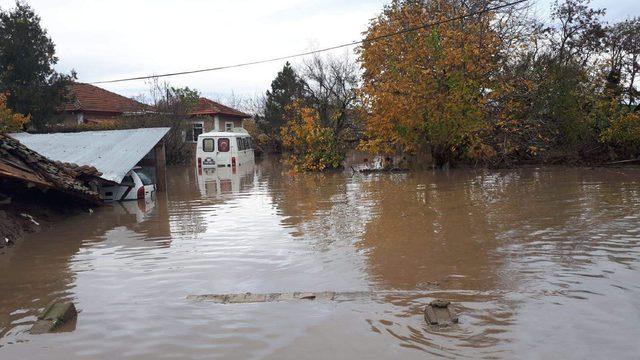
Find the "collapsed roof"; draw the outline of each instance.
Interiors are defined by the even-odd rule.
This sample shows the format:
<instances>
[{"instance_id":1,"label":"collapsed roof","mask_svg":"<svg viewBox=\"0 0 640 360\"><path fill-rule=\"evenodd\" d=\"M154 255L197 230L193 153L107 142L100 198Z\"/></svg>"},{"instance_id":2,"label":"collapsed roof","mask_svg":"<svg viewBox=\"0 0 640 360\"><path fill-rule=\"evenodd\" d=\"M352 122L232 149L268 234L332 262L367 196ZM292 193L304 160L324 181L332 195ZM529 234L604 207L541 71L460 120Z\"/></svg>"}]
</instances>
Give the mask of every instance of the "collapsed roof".
<instances>
[{"instance_id":1,"label":"collapsed roof","mask_svg":"<svg viewBox=\"0 0 640 360\"><path fill-rule=\"evenodd\" d=\"M18 140L29 148L55 161L95 167L103 175L99 176L105 180L117 183L121 183L126 174L134 167L160 142L171 128L143 128L137 129L78 132L72 133L33 134L23 133L9 134L14 138Z\"/></svg>"},{"instance_id":2,"label":"collapsed roof","mask_svg":"<svg viewBox=\"0 0 640 360\"><path fill-rule=\"evenodd\" d=\"M4 134L0 134L0 178L12 179L47 189L53 189L92 203L101 203L99 194L91 189L88 184L97 179L101 174L93 167L73 167L66 164L57 163L28 148L16 140Z\"/></svg>"}]
</instances>

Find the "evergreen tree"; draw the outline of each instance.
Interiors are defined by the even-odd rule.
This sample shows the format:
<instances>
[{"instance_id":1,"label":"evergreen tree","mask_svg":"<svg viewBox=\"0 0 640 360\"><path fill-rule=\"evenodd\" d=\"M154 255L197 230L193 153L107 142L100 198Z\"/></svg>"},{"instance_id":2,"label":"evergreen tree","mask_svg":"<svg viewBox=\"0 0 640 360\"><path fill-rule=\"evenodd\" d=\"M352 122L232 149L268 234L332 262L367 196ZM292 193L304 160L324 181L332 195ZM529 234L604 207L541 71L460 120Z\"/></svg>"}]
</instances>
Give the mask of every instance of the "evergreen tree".
<instances>
[{"instance_id":1,"label":"evergreen tree","mask_svg":"<svg viewBox=\"0 0 640 360\"><path fill-rule=\"evenodd\" d=\"M37 128L41 128L48 123L54 120L56 111L64 101L67 94L67 86L75 77L75 73L70 76L57 73L52 67L59 61L55 55L55 45L40 24L40 19L28 4L17 1L15 9L0 12L0 92L8 94L7 105L14 111L31 117L30 124Z\"/></svg>"},{"instance_id":2,"label":"evergreen tree","mask_svg":"<svg viewBox=\"0 0 640 360\"><path fill-rule=\"evenodd\" d=\"M271 90L266 91L266 98L264 118L260 123L262 129L270 138L274 140L276 148L280 149L282 144L280 136L280 130L285 121L287 109L290 107L294 100L300 98L303 90L303 82L292 67L288 61L271 84Z\"/></svg>"}]
</instances>

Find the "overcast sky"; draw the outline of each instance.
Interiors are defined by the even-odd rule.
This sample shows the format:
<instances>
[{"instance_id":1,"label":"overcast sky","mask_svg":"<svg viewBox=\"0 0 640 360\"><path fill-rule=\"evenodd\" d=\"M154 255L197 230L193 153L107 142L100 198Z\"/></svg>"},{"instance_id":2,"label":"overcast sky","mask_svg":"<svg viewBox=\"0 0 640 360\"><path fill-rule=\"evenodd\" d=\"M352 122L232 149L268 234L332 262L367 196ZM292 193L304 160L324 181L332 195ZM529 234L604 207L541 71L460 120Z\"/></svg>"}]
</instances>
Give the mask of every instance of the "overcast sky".
<instances>
[{"instance_id":1,"label":"overcast sky","mask_svg":"<svg viewBox=\"0 0 640 360\"><path fill-rule=\"evenodd\" d=\"M76 69L80 81L87 82L219 66L268 58L335 45L359 39L370 19L376 16L387 1L379 0L222 0L32 0L28 2L42 18L42 23L54 41L59 59L57 69L63 73ZM244 96L251 96L265 91L284 62L279 62L242 68L167 78L173 86L189 86L212 98L224 98L233 93ZM608 8L608 21L640 15L640 0L594 0L592 6ZM128 83L100 85L110 90L129 96L140 94L148 88L143 80ZM537 0L540 16L546 15L551 0ZM13 7L14 1L0 0L0 8L5 9ZM346 50L336 50L340 56Z\"/></svg>"}]
</instances>

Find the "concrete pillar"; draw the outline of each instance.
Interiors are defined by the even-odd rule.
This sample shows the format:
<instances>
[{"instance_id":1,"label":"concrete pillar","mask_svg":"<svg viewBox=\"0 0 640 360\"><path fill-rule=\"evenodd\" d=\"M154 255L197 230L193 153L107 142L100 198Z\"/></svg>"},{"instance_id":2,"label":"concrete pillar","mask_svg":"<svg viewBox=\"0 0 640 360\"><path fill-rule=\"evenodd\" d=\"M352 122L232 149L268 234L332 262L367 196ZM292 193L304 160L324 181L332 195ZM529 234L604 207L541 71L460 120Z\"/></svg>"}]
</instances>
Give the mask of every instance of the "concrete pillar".
<instances>
[{"instance_id":1,"label":"concrete pillar","mask_svg":"<svg viewBox=\"0 0 640 360\"><path fill-rule=\"evenodd\" d=\"M166 166L165 145L163 140L154 147L155 158L156 184L156 192L165 192L167 187L166 174Z\"/></svg>"}]
</instances>

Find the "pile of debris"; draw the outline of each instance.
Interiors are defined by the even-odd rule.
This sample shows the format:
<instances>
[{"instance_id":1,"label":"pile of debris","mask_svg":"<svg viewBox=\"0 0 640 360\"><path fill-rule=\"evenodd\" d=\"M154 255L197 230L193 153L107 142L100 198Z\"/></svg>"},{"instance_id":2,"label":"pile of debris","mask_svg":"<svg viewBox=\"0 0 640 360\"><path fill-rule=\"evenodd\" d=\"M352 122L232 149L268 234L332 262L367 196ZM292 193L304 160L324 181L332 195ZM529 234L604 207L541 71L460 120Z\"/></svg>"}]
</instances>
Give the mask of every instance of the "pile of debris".
<instances>
[{"instance_id":1,"label":"pile of debris","mask_svg":"<svg viewBox=\"0 0 640 360\"><path fill-rule=\"evenodd\" d=\"M0 134L0 178L9 179L15 181L21 181L28 187L36 186L43 189L51 189L65 193L77 199L96 204L101 203L99 195L96 191L101 173L93 167L59 163L51 160L28 148L16 140L6 135Z\"/></svg>"},{"instance_id":2,"label":"pile of debris","mask_svg":"<svg viewBox=\"0 0 640 360\"><path fill-rule=\"evenodd\" d=\"M76 211L82 210L102 203L97 190L101 174L93 167L57 163L28 148L16 140L6 135L0 134L0 248L13 245L23 234L40 230L43 222L56 221Z\"/></svg>"}]
</instances>

